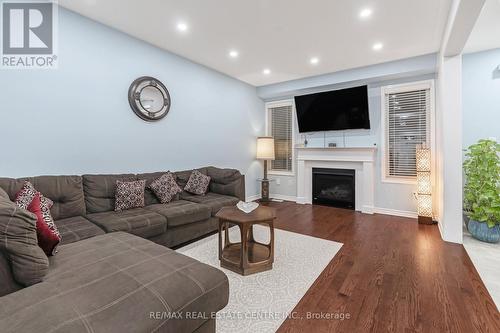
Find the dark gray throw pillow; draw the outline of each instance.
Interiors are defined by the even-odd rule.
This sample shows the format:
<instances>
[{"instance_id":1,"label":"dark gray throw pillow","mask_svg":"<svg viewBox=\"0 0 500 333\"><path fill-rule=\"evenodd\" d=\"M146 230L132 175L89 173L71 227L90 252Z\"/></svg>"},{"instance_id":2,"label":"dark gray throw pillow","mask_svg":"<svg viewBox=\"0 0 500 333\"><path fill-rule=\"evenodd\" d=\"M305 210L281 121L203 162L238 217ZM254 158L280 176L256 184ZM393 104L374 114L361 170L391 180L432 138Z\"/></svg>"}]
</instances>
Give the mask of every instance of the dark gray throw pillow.
<instances>
[{"instance_id":1,"label":"dark gray throw pillow","mask_svg":"<svg viewBox=\"0 0 500 333\"><path fill-rule=\"evenodd\" d=\"M19 207L11 201L3 189L0 189L0 249L7 259L11 266L13 277L20 285L29 286L41 282L48 271L49 265L48 259L42 249L38 246L36 228L36 223L37 219L35 215Z\"/></svg>"}]
</instances>

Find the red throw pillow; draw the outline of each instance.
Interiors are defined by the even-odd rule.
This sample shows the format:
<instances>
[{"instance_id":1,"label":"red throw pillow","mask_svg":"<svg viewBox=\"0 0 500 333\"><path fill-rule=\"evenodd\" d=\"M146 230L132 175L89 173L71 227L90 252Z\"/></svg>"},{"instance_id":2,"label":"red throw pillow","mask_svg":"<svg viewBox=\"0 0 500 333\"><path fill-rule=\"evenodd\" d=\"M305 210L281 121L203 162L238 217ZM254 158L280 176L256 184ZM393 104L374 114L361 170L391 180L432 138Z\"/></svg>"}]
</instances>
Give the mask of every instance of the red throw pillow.
<instances>
[{"instance_id":1,"label":"red throw pillow","mask_svg":"<svg viewBox=\"0 0 500 333\"><path fill-rule=\"evenodd\" d=\"M26 181L20 191L16 194L16 198L15 202L18 207L25 209L33 213L37 216L37 223L36 227L37 231L38 244L44 251L48 255L55 255L57 246L60 242L61 238L50 212L53 202L38 192L30 182Z\"/></svg>"},{"instance_id":2,"label":"red throw pillow","mask_svg":"<svg viewBox=\"0 0 500 333\"><path fill-rule=\"evenodd\" d=\"M43 250L47 255L54 255L57 251L57 247L61 240L60 235L53 221L47 202L42 202L44 201L40 193L37 193L27 208L27 210L35 214L37 218L36 228L37 232L38 244Z\"/></svg>"}]
</instances>

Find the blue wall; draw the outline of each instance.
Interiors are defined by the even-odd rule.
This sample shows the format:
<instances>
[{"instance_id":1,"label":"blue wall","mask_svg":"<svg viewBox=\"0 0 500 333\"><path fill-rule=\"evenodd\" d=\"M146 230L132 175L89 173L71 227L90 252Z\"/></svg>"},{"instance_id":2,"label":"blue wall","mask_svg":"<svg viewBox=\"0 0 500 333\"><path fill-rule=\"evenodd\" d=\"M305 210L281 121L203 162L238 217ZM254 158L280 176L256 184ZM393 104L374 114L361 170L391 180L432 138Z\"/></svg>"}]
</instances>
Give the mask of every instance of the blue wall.
<instances>
[{"instance_id":1,"label":"blue wall","mask_svg":"<svg viewBox=\"0 0 500 333\"><path fill-rule=\"evenodd\" d=\"M462 70L462 81L463 89L462 93L463 103L463 146L465 148L483 138L494 137L500 141L500 71L498 67L500 64L500 48L487 51L463 55Z\"/></svg>"},{"instance_id":2,"label":"blue wall","mask_svg":"<svg viewBox=\"0 0 500 333\"><path fill-rule=\"evenodd\" d=\"M0 175L12 177L45 174L69 174L135 172L166 170L178 170L207 165L237 168L247 175L247 195L255 195L259 189L255 180L261 173L260 164L255 161L255 137L263 133L264 107L254 87L155 47L69 11L59 8L59 68L55 70L4 70L0 73L1 121L2 133ZM144 122L133 113L128 104L127 93L130 84L137 76L150 75L162 81L171 92L172 106L166 118L155 123Z\"/></svg>"}]
</instances>

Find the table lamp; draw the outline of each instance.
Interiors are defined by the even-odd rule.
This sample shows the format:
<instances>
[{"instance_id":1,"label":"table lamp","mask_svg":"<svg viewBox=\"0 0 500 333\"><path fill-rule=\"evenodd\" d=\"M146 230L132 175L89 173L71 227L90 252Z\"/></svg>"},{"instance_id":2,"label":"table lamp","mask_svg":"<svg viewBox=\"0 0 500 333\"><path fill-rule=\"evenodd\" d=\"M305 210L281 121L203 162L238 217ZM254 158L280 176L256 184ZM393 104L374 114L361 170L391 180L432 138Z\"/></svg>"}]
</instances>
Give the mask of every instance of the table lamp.
<instances>
[{"instance_id":1,"label":"table lamp","mask_svg":"<svg viewBox=\"0 0 500 333\"><path fill-rule=\"evenodd\" d=\"M264 177L261 181L261 201L265 202L269 201L269 181L267 177L267 160L274 160L275 158L274 139L271 137L257 137L257 159L264 160Z\"/></svg>"}]
</instances>

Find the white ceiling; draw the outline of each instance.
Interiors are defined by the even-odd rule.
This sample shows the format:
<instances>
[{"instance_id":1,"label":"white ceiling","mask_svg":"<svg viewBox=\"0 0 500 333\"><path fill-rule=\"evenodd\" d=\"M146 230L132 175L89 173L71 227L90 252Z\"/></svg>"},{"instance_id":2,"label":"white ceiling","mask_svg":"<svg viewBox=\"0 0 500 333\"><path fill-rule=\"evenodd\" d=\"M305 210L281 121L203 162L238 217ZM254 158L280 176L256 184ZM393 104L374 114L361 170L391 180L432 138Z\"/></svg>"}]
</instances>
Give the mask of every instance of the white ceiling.
<instances>
[{"instance_id":1,"label":"white ceiling","mask_svg":"<svg viewBox=\"0 0 500 333\"><path fill-rule=\"evenodd\" d=\"M198 0L59 0L59 4L74 11L162 48L256 86L269 84L435 52L439 49L450 5L452 0ZM363 20L358 15L363 8L370 8L374 11L370 18ZM180 21L188 24L188 30L182 34L175 28ZM227 54L232 48L239 51L238 59L231 59ZM371 47L376 43L383 43L382 51L374 51ZM319 63L313 66L309 62L311 57L319 57ZM268 67L272 74L264 75L262 71Z\"/></svg>"},{"instance_id":2,"label":"white ceiling","mask_svg":"<svg viewBox=\"0 0 500 333\"><path fill-rule=\"evenodd\" d=\"M485 4L477 21L471 33L464 50L465 53L476 52L496 48L500 48L500 0L486 0Z\"/></svg>"}]
</instances>

